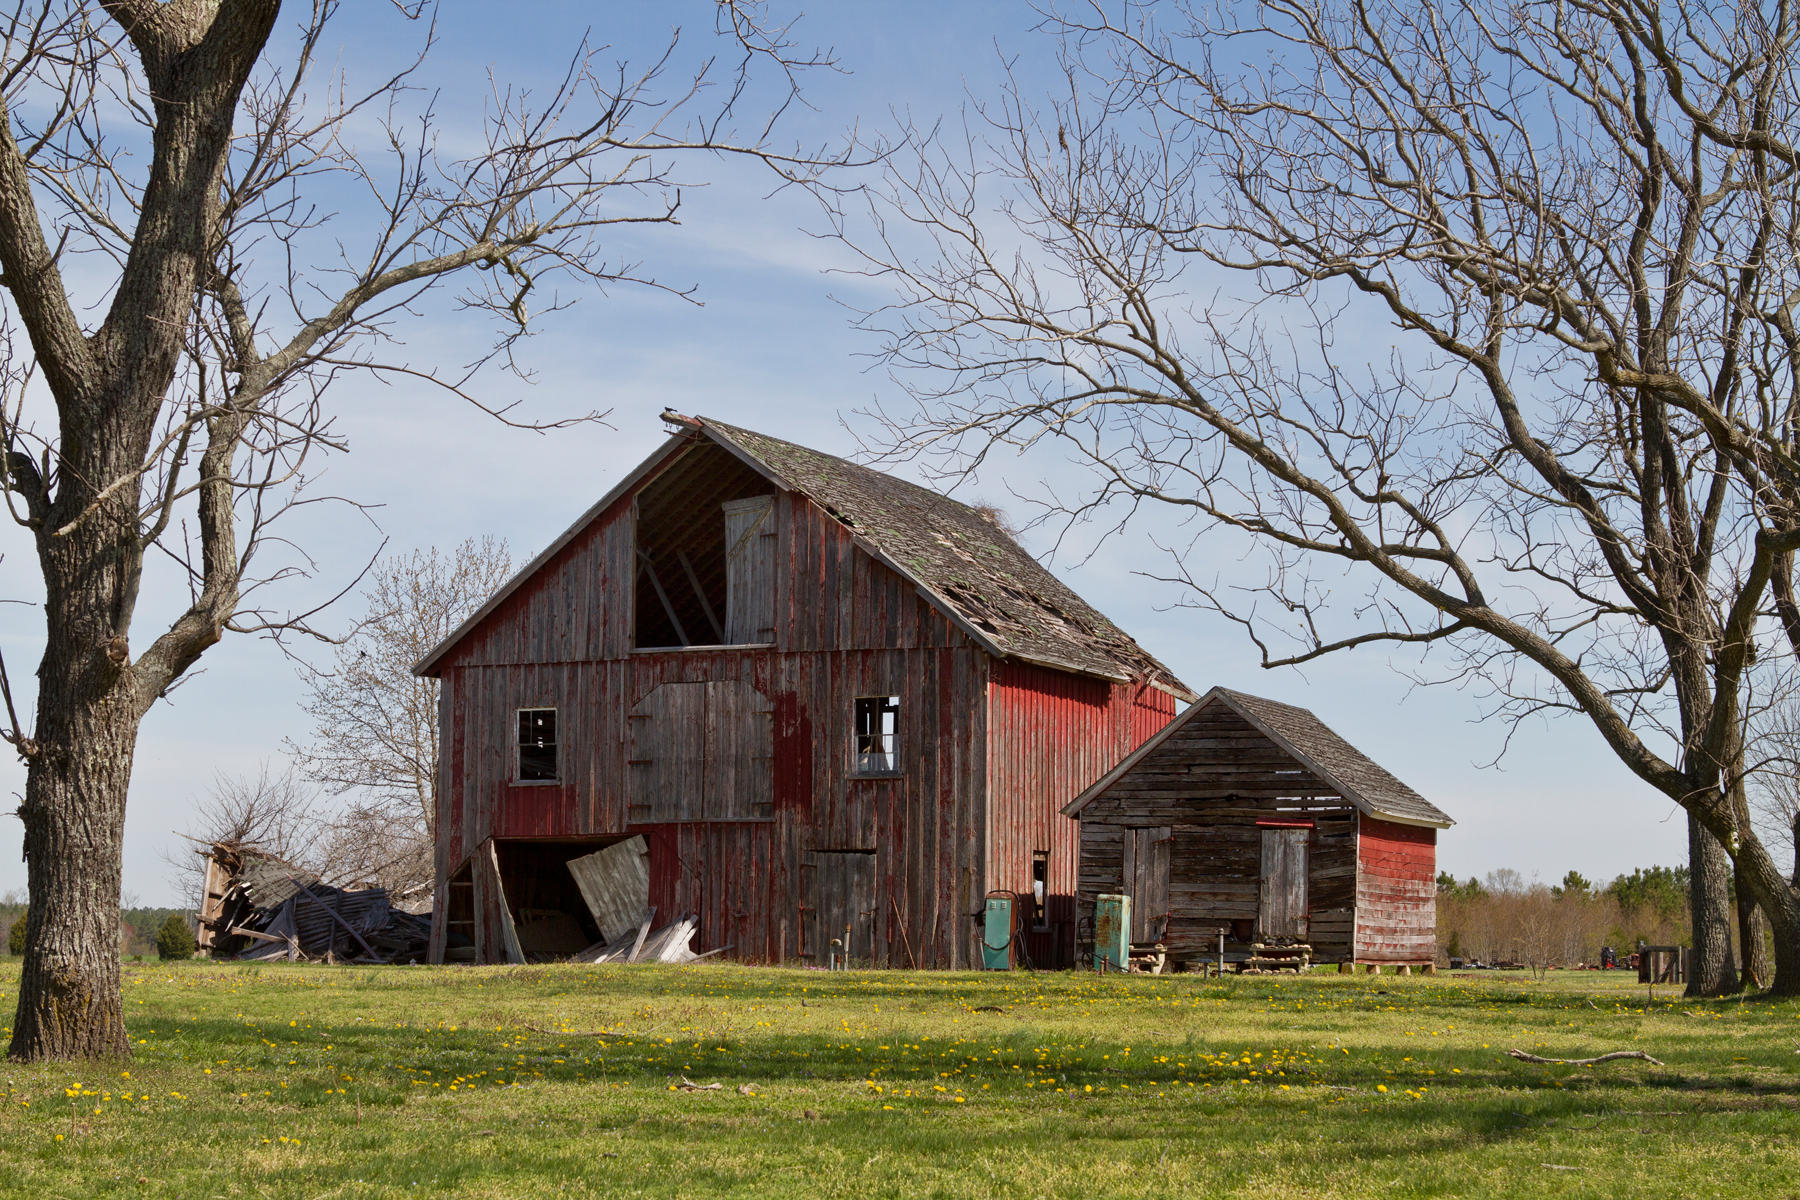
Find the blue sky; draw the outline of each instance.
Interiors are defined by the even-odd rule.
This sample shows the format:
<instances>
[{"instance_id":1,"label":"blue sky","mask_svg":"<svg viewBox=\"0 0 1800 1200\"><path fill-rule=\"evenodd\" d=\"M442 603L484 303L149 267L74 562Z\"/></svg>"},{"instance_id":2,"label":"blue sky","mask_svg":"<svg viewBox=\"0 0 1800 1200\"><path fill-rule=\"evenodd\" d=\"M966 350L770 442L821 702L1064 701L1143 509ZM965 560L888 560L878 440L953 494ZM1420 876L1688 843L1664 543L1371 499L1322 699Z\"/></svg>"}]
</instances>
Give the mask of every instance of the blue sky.
<instances>
[{"instance_id":1,"label":"blue sky","mask_svg":"<svg viewBox=\"0 0 1800 1200\"><path fill-rule=\"evenodd\" d=\"M768 178L733 164L706 168L713 184L684 193L682 225L641 230L627 247L670 283L697 285L701 305L624 287L550 320L524 351L538 378L533 388L496 374L482 385L484 396L543 418L604 409L608 422L543 434L512 430L424 386L356 379L335 386L328 400L352 449L332 461L322 487L373 506L367 517L342 509L309 515L296 530L319 572L279 598L293 608L342 586L385 536L395 552L490 533L506 538L525 561L662 440L661 408L710 415L832 452L849 453L879 431L857 411L902 399L873 358L877 342L853 329L850 308L887 298L878 283L828 271L847 265L807 198L791 194L767 198ZM1584 721L1568 717L1524 725L1499 768L1490 767L1507 730L1482 721L1476 697L1450 688L1416 690L1380 649L1273 673L1259 671L1253 651L1224 620L1172 607L1180 595L1133 573L1161 567L1146 526L1095 541L1076 530L1050 561L1070 583L1200 691L1216 682L1304 705L1459 821L1440 838L1440 864L1462 876L1506 866L1553 881L1573 867L1594 878L1685 858L1685 818L1619 767ZM846 73L818 75L788 131L802 141L833 137L854 122L873 135L891 128L897 112L926 124L994 91L1003 58L1025 79L1053 82L1054 46L1030 29L1036 17L1024 4L869 3L809 12L796 35L834 48ZM216 771L248 772L306 733L292 664L269 642L237 637L223 642L142 726L127 827L125 893L143 904L175 900L165 861ZM444 91L439 107L452 124L476 114L488 70L512 84L543 85L592 20L617 21L593 33L633 61L662 48L674 21L685 15L684 54L709 48L711 5L478 4L448 0L427 81ZM1076 471L1056 453L995 460L958 495L994 499L1021 518L1030 512L1010 494L1079 487ZM372 79L397 30L384 5L355 5L339 30L342 62L353 78ZM412 361L461 362L473 330L466 317L438 310L402 331ZM26 700L42 639L36 608L0 605L0 647ZM35 600L30 548L11 527L0 531L6 597ZM17 821L0 821L0 893L25 886ZM165 579L148 596L134 643L149 641L152 621L178 599ZM23 768L0 762L0 795L23 790ZM1238 569L1236 550L1219 541L1217 571ZM1040 555L1051 550L1044 534L1025 540ZM354 604L324 622L342 627Z\"/></svg>"}]
</instances>

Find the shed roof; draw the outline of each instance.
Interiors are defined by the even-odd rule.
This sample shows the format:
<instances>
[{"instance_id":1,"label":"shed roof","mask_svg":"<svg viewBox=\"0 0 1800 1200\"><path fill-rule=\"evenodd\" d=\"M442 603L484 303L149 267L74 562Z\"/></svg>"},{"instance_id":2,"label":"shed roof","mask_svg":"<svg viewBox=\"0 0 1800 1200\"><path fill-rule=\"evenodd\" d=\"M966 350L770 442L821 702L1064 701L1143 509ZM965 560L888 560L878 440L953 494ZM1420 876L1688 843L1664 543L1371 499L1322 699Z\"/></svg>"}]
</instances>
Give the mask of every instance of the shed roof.
<instances>
[{"instance_id":1,"label":"shed roof","mask_svg":"<svg viewBox=\"0 0 1800 1200\"><path fill-rule=\"evenodd\" d=\"M683 428L505 585L415 668L417 674L431 673L449 650L615 501L667 457L702 437L726 448L780 487L803 494L844 525L866 551L913 582L923 596L991 654L1117 680L1140 679L1186 699L1195 695L1171 671L1075 593L987 517L967 505L917 485L828 454L715 420L666 414L664 419Z\"/></svg>"},{"instance_id":2,"label":"shed roof","mask_svg":"<svg viewBox=\"0 0 1800 1200\"><path fill-rule=\"evenodd\" d=\"M1334 732L1307 709L1215 686L1062 810L1072 817L1128 774L1189 721L1214 704L1226 704L1304 767L1325 781L1356 808L1370 815L1403 824L1444 828L1455 823L1447 815Z\"/></svg>"}]
</instances>

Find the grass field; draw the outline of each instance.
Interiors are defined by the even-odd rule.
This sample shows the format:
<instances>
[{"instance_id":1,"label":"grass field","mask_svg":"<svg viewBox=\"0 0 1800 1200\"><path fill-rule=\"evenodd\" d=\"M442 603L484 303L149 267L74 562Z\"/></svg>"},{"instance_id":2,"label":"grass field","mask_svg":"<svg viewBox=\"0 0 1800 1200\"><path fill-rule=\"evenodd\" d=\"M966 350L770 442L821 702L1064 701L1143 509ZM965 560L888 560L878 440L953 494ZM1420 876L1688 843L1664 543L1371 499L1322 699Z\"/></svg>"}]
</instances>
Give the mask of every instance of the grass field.
<instances>
[{"instance_id":1,"label":"grass field","mask_svg":"<svg viewBox=\"0 0 1800 1200\"><path fill-rule=\"evenodd\" d=\"M1800 1192L1800 1003L1683 1001L1598 972L1443 979L1377 977L1103 978L1085 974L823 973L723 966L459 968L253 967L199 963L127 966L125 990L134 1059L79 1068L0 1064L0 1195L41 1197L698 1196L1100 1197L1105 1196L1790 1196ZM1642 1048L1666 1064L1623 1061L1585 1068L1523 1065L1502 1054L1509 1046L1556 1058ZM13 1006L17 966L0 967L0 1006Z\"/></svg>"}]
</instances>

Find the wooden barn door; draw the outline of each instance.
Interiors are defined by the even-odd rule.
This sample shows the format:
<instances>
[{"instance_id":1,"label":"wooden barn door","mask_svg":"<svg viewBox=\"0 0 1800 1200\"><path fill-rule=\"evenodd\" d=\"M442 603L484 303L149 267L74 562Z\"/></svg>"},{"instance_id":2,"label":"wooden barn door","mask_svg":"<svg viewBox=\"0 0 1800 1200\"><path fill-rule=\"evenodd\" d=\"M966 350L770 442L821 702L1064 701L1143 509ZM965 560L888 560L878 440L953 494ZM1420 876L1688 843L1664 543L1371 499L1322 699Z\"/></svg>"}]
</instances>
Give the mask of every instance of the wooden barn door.
<instances>
[{"instance_id":1,"label":"wooden barn door","mask_svg":"<svg viewBox=\"0 0 1800 1200\"><path fill-rule=\"evenodd\" d=\"M1149 944L1165 939L1170 908L1170 855L1172 832L1170 827L1127 828L1124 849L1124 881L1131 903L1131 941L1135 944Z\"/></svg>"},{"instance_id":2,"label":"wooden barn door","mask_svg":"<svg viewBox=\"0 0 1800 1200\"><path fill-rule=\"evenodd\" d=\"M1261 845L1258 938L1302 939L1307 936L1309 845L1310 828L1263 828Z\"/></svg>"},{"instance_id":3,"label":"wooden barn door","mask_svg":"<svg viewBox=\"0 0 1800 1200\"><path fill-rule=\"evenodd\" d=\"M728 644L760 644L774 641L774 585L776 530L771 515L773 498L767 495L726 502L723 507L727 556L727 590L726 639Z\"/></svg>"},{"instance_id":4,"label":"wooden barn door","mask_svg":"<svg viewBox=\"0 0 1800 1200\"><path fill-rule=\"evenodd\" d=\"M875 891L877 854L872 851L814 851L805 856L812 876L809 898L812 908L803 911L804 943L818 966L827 964L835 948L840 959L846 956L842 947L832 947L833 938L842 941L848 931L848 959L856 965L868 964L875 956Z\"/></svg>"}]
</instances>

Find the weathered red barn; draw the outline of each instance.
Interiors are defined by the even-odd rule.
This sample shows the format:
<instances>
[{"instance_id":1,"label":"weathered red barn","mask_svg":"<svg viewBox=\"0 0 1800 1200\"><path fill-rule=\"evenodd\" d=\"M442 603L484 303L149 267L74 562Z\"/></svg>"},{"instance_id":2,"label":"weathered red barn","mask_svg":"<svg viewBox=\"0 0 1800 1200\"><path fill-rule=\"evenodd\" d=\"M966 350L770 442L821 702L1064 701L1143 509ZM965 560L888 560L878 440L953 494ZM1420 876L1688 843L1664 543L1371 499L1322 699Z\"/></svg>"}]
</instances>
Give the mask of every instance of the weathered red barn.
<instances>
[{"instance_id":1,"label":"weathered red barn","mask_svg":"<svg viewBox=\"0 0 1800 1200\"><path fill-rule=\"evenodd\" d=\"M756 961L824 960L832 939L848 936L853 960L953 968L979 961L978 918L990 890L1017 892L1033 910L1025 948L1038 964L1065 962L1073 939L1077 828L1061 806L1166 723L1191 691L974 508L859 465L717 421L666 416L677 432L417 666L442 681L435 961L449 938L468 935L481 962L518 956L511 930L556 921L598 933L565 863L637 834L645 837L650 900L662 918L698 914L697 947Z\"/></svg>"},{"instance_id":2,"label":"weathered red barn","mask_svg":"<svg viewBox=\"0 0 1800 1200\"><path fill-rule=\"evenodd\" d=\"M1429 965L1436 951L1435 887L1437 830L1453 824L1449 817L1338 736L1308 710L1216 687L1064 807L1080 823L1079 914L1090 921L1097 895L1120 894L1131 897L1133 943L1162 942L1175 962L1214 959L1222 930L1227 962L1278 957L1294 947L1309 947L1311 961L1383 965Z\"/></svg>"}]
</instances>

